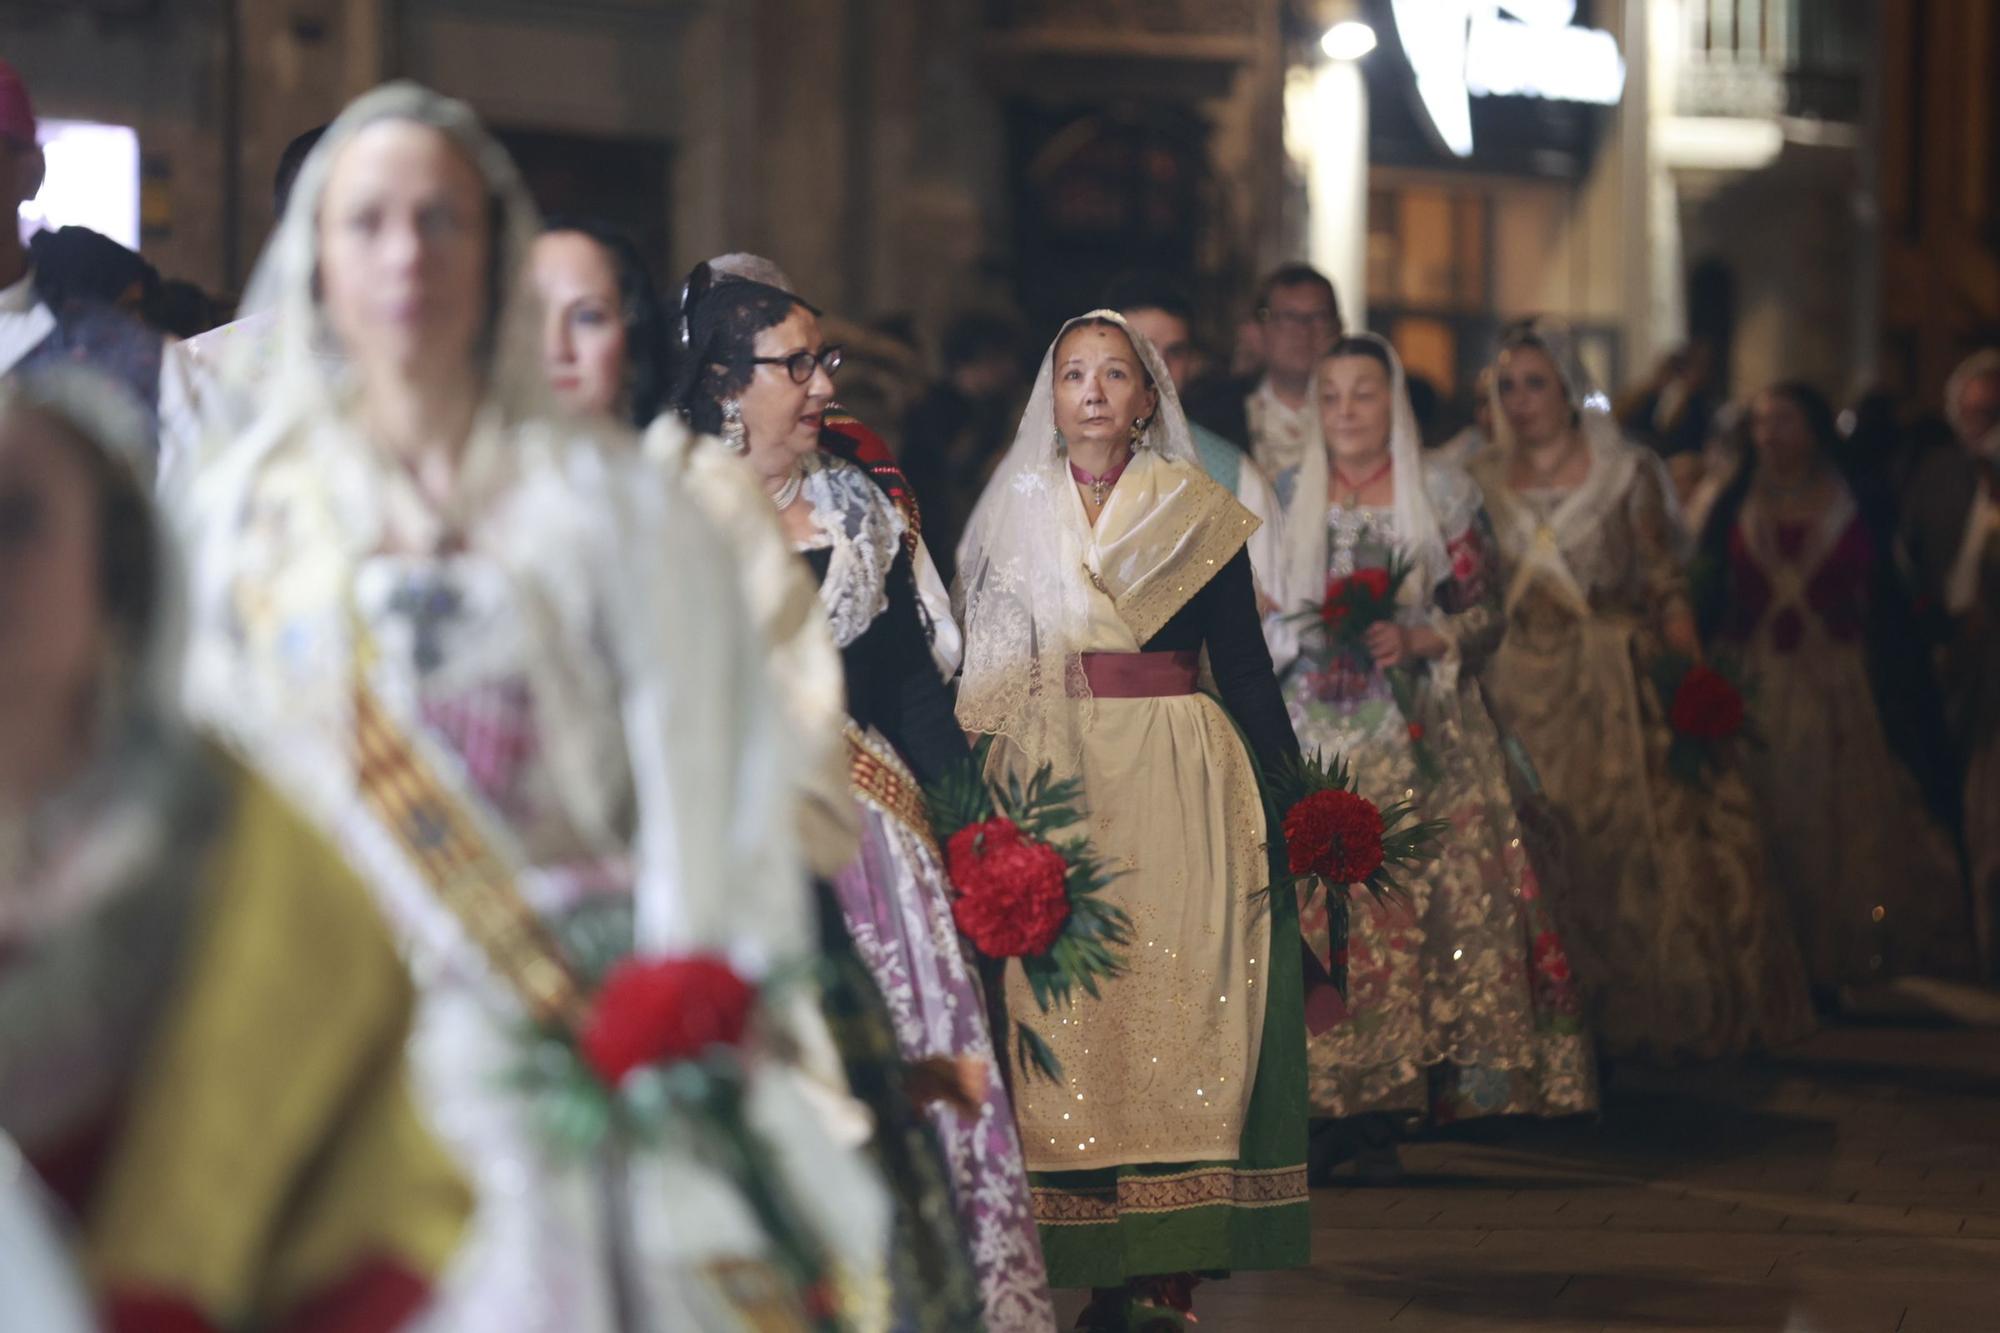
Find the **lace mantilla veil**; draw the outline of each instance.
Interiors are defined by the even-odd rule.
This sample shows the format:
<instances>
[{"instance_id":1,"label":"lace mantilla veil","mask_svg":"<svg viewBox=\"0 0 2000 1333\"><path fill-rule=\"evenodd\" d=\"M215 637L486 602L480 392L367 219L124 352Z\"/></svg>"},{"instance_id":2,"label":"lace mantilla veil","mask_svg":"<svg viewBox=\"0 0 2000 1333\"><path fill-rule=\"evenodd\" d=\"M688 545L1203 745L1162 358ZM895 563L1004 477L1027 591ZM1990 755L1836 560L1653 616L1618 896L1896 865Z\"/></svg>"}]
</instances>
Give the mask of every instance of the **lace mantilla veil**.
<instances>
[{"instance_id":1,"label":"lace mantilla veil","mask_svg":"<svg viewBox=\"0 0 2000 1333\"><path fill-rule=\"evenodd\" d=\"M1481 503L1478 489L1462 469L1426 459L1401 360L1387 340L1367 332L1352 337L1379 345L1391 368L1390 456L1394 482L1393 521L1405 557L1416 563L1416 577L1407 592L1420 599L1451 572L1445 542L1470 524ZM1318 410L1319 373L1316 369L1309 392L1309 442L1285 517L1286 580L1300 608L1318 601L1326 585L1328 560L1327 497L1331 464Z\"/></svg>"},{"instance_id":2,"label":"lace mantilla veil","mask_svg":"<svg viewBox=\"0 0 2000 1333\"><path fill-rule=\"evenodd\" d=\"M645 458L629 429L567 414L548 387L539 352L540 306L528 274L540 218L512 161L466 105L405 81L364 94L335 121L303 166L288 209L255 272L241 314L271 321L275 333L223 368L259 405L246 430L191 481L181 525L194 551L196 641L188 692L200 715L257 758L283 789L330 829L388 896L427 893L361 810L348 748L355 650L338 612L355 564L375 550L383 519L372 472L382 470L354 419L357 389L317 296L318 215L335 160L360 133L390 120L434 128L459 149L483 179L493 219L492 315L482 344L482 403L460 467L459 520L517 483L530 497L507 540L530 552L550 547L551 577L587 585L542 591L593 599L609 642L598 645L530 635L542 734L579 826L592 830L591 805L611 789L577 711L616 707L633 788L634 929L641 952L718 951L752 974L811 952L817 934L789 813L797 775L769 671L748 668L769 661L714 530L665 469ZM258 502L266 464L278 457L308 461L336 535L296 556L315 565L310 627L326 634L301 666L248 660L233 644L237 591L269 577L239 540L244 518ZM866 1162L830 1138L824 1108L800 1091L801 1076L772 1061L753 1080L749 1116L779 1149L805 1220L829 1251L872 1272L887 1231L888 1203ZM637 1192L666 1247L685 1258L738 1245L712 1172L680 1153L666 1153L658 1166L673 1171L679 1193ZM812 1048L826 1037L802 990L785 1001L779 1023ZM507 845L507 829L484 820L497 844Z\"/></svg>"},{"instance_id":3,"label":"lace mantilla veil","mask_svg":"<svg viewBox=\"0 0 2000 1333\"><path fill-rule=\"evenodd\" d=\"M370 472L383 470L354 418L358 391L317 294L320 207L336 160L357 136L386 121L426 126L445 136L480 173L493 217L493 316L484 337L481 406L463 457L453 521L466 521L521 475L548 479L551 504L529 507L528 517L581 505L604 507L592 529L634 544L607 556L625 565L600 591L621 640L613 646L628 695L627 725L673 696L714 696L672 719L675 744L690 755L708 754L738 785L692 801L643 735L628 736L626 750L639 791L638 938L654 947L766 937L765 960L807 948L810 914L786 830L749 816L788 783L782 734L743 693L754 684L720 679L703 665L720 655L676 650L683 626L661 625L647 588L677 563L716 569L714 579L675 579L675 599L711 633L753 635L736 593L705 522L662 471L644 463L630 431L567 414L547 386L539 351L540 304L528 275L540 218L512 161L466 105L405 81L364 94L339 116L304 163L288 209L257 267L242 313L271 322L275 336L245 346L249 359L224 370L255 390L252 422L190 485L183 525L193 559L194 642L188 691L199 715L227 733L271 718L279 735L238 737L252 752L295 751L302 718L328 737L350 733L343 643L325 645L328 668L305 680L279 678L234 654L229 631L239 584L265 575L243 566L238 533L265 462L285 450L313 459L344 549L308 553L327 562L324 597L337 598L348 568L378 546L385 517ZM564 797L580 827L595 834L613 822L598 774L607 760L582 741L592 728L565 724L570 710L601 707L604 701L567 684L575 675L545 635L529 673L550 688L539 692L551 762L565 775ZM351 800L336 762L316 774L277 774L311 810L339 809ZM766 910L738 921L721 887L753 867ZM562 536L525 527L510 539L530 546ZM697 837L684 826L697 816L707 828Z\"/></svg>"},{"instance_id":4,"label":"lace mantilla veil","mask_svg":"<svg viewBox=\"0 0 2000 1333\"><path fill-rule=\"evenodd\" d=\"M1555 510L1549 521L1558 546L1573 545L1586 529L1595 526L1607 506L1626 493L1638 468L1651 469L1683 560L1690 555L1675 491L1659 455L1626 439L1612 411L1611 402L1583 362L1573 332L1561 321L1542 316L1518 321L1501 332L1500 353L1516 347L1536 347L1543 351L1554 365L1591 457L1590 474ZM1527 509L1505 493L1511 465L1519 446L1502 405L1497 374L1490 389L1495 444L1474 470L1486 489L1489 512L1497 525L1527 522ZM1549 550L1537 547L1537 562L1552 557Z\"/></svg>"},{"instance_id":5,"label":"lace mantilla veil","mask_svg":"<svg viewBox=\"0 0 2000 1333\"><path fill-rule=\"evenodd\" d=\"M1015 438L977 504L960 545L954 602L965 634L965 661L958 705L959 722L969 731L1005 737L1019 748L1030 767L1052 760L1061 772L1075 763L1091 716L1090 690L1079 662L1090 614L1084 518L1072 496L1067 454L1057 441L1053 394L1053 360L1063 338L1081 323L1106 322L1125 331L1159 398L1141 445L1163 460L1200 471L1197 454L1171 377L1154 345L1114 311L1097 310L1066 322L1045 355Z\"/></svg>"}]
</instances>

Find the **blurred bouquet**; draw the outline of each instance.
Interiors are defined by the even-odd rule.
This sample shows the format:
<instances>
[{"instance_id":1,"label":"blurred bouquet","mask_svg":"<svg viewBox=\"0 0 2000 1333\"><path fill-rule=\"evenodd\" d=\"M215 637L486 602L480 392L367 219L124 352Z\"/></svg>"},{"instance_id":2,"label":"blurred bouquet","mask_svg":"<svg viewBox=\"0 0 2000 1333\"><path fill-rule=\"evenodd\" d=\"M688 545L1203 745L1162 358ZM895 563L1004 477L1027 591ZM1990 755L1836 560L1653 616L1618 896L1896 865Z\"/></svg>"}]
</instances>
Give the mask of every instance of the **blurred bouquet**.
<instances>
[{"instance_id":1,"label":"blurred bouquet","mask_svg":"<svg viewBox=\"0 0 2000 1333\"><path fill-rule=\"evenodd\" d=\"M1755 742L1749 727L1744 692L1730 673L1679 654L1664 654L1653 661L1650 673L1667 715L1672 738L1667 761L1668 771L1677 780L1689 786L1700 786L1706 773L1723 765L1726 747L1737 740Z\"/></svg>"},{"instance_id":2,"label":"blurred bouquet","mask_svg":"<svg viewBox=\"0 0 2000 1333\"><path fill-rule=\"evenodd\" d=\"M1289 617L1318 628L1325 640L1330 664L1337 661L1360 662L1372 671L1375 657L1367 641L1368 631L1377 624L1396 622L1400 592L1415 568L1406 558L1392 554L1385 566L1359 567L1346 576L1330 576L1322 601ZM1425 730L1416 713L1416 665L1401 665L1383 669L1384 678L1407 725L1410 748L1420 777L1427 782L1437 781L1441 771L1436 757L1425 740Z\"/></svg>"}]
</instances>

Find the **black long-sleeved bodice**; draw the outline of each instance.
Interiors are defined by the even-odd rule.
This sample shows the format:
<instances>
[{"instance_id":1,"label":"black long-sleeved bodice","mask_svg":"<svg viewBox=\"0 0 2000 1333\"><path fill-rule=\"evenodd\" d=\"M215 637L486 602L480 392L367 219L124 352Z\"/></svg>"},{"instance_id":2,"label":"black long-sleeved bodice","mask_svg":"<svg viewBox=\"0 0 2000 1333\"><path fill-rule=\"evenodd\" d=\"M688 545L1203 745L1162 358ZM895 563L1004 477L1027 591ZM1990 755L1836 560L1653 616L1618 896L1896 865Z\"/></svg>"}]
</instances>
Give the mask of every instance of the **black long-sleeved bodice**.
<instances>
[{"instance_id":1,"label":"black long-sleeved bodice","mask_svg":"<svg viewBox=\"0 0 2000 1333\"><path fill-rule=\"evenodd\" d=\"M1223 705L1246 736L1254 758L1267 773L1299 756L1299 748L1276 678L1259 619L1247 548L1239 551L1143 646L1146 651L1208 650L1209 662Z\"/></svg>"},{"instance_id":2,"label":"black long-sleeved bodice","mask_svg":"<svg viewBox=\"0 0 2000 1333\"><path fill-rule=\"evenodd\" d=\"M886 576L887 606L842 653L849 711L859 725L877 729L926 786L969 755L968 747L932 657L919 608L909 552L903 549L897 555ZM817 579L825 581L832 551L823 548L803 552Z\"/></svg>"}]
</instances>

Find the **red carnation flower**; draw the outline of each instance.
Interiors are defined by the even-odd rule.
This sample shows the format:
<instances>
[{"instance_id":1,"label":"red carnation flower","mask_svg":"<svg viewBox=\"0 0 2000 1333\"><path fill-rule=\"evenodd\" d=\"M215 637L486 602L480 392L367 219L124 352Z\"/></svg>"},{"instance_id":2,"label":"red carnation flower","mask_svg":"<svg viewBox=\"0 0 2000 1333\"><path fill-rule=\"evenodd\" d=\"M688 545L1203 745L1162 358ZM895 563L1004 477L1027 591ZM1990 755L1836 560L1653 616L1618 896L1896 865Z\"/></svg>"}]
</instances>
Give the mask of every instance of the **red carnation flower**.
<instances>
[{"instance_id":1,"label":"red carnation flower","mask_svg":"<svg viewBox=\"0 0 2000 1333\"><path fill-rule=\"evenodd\" d=\"M1571 969L1564 949L1557 935L1552 931L1543 931L1536 936L1533 948L1533 970L1555 985L1566 984L1571 978Z\"/></svg>"},{"instance_id":2,"label":"red carnation flower","mask_svg":"<svg viewBox=\"0 0 2000 1333\"><path fill-rule=\"evenodd\" d=\"M960 829L946 844L946 869L957 894L952 906L956 925L983 956L996 959L1046 954L1059 938L1070 914L1067 880L1069 868L1061 854L1047 844L1028 837L1008 819L996 818Z\"/></svg>"},{"instance_id":3,"label":"red carnation flower","mask_svg":"<svg viewBox=\"0 0 2000 1333\"><path fill-rule=\"evenodd\" d=\"M1321 621L1329 627L1336 627L1349 615L1350 609L1346 603L1349 581L1345 578L1329 578L1321 606Z\"/></svg>"},{"instance_id":4,"label":"red carnation flower","mask_svg":"<svg viewBox=\"0 0 2000 1333\"><path fill-rule=\"evenodd\" d=\"M1312 793L1295 804L1284 818L1282 828L1287 841L1290 871L1297 876L1318 876L1333 884L1359 884L1375 874L1382 866L1384 825L1377 806L1349 790L1329 789Z\"/></svg>"},{"instance_id":5,"label":"red carnation flower","mask_svg":"<svg viewBox=\"0 0 2000 1333\"><path fill-rule=\"evenodd\" d=\"M1707 666L1695 665L1683 676L1670 706L1670 722L1675 731L1699 740L1718 741L1733 737L1741 730L1744 720L1744 703L1741 695L1722 674Z\"/></svg>"},{"instance_id":6,"label":"red carnation flower","mask_svg":"<svg viewBox=\"0 0 2000 1333\"><path fill-rule=\"evenodd\" d=\"M1352 577L1353 583L1374 598L1379 599L1386 597L1390 591L1391 581L1389 572L1384 569L1371 567L1356 571Z\"/></svg>"},{"instance_id":7,"label":"red carnation flower","mask_svg":"<svg viewBox=\"0 0 2000 1333\"><path fill-rule=\"evenodd\" d=\"M724 961L711 955L667 959L626 958L614 967L597 995L579 1043L583 1057L607 1084L616 1087L633 1070L648 1065L695 1059L713 1046L736 1046L742 1041L755 1000L755 990Z\"/></svg>"}]
</instances>

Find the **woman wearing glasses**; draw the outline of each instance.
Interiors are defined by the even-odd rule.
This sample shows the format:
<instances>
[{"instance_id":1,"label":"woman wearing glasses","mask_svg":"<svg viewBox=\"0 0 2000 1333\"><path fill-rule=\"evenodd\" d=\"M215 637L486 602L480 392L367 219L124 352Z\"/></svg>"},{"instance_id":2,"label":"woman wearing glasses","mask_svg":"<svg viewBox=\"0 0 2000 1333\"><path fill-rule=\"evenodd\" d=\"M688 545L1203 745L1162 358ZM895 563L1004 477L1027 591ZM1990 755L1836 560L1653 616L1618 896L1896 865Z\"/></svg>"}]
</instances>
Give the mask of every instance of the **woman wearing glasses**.
<instances>
[{"instance_id":1,"label":"woman wearing glasses","mask_svg":"<svg viewBox=\"0 0 2000 1333\"><path fill-rule=\"evenodd\" d=\"M697 266L683 296L680 364L673 378L673 399L696 432L714 435L749 464L776 509L785 534L814 571L846 672L852 790L862 812L862 850L832 881L848 933L891 1009L902 1059L934 1068L940 1060L957 1065L958 1106L934 1102L930 1117L945 1150L955 1205L976 1268L986 1328L997 1330L1052 1328L1053 1312L1028 1203L1025 1167L974 974L958 947L947 883L926 817L921 789L969 754L930 654L912 572L913 540L901 512L863 468L820 447L821 433L842 351L823 342L816 310L786 291Z\"/></svg>"}]
</instances>

